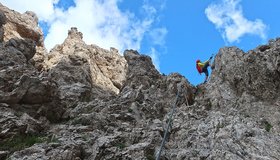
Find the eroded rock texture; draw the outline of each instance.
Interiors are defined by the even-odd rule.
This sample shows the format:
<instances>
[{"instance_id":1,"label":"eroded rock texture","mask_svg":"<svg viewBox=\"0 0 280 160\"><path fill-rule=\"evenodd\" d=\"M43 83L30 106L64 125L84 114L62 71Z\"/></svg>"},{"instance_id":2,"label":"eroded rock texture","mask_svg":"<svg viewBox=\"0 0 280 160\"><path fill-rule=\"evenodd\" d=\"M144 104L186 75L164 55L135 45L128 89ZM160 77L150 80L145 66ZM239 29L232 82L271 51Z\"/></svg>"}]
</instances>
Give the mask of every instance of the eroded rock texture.
<instances>
[{"instance_id":1,"label":"eroded rock texture","mask_svg":"<svg viewBox=\"0 0 280 160\"><path fill-rule=\"evenodd\" d=\"M179 91L175 114L168 132L167 140L160 159L222 159L273 159L277 160L280 156L280 95L280 39L271 40L267 45L260 46L246 53L236 47L222 48L216 56L214 62L215 68L208 83L194 87L180 73L174 73L166 76L159 73L155 68L150 57L141 54L133 50L126 50L122 57L114 47L107 51L95 45L86 45L82 39L82 34L74 27L69 30L68 36L62 44L55 46L48 54L44 46L42 33L38 26L38 20L35 14L31 12L20 14L0 5L0 153L0 159L25 160L41 159L46 160L92 160L133 159L131 160L155 159L176 97Z\"/></svg>"}]
</instances>

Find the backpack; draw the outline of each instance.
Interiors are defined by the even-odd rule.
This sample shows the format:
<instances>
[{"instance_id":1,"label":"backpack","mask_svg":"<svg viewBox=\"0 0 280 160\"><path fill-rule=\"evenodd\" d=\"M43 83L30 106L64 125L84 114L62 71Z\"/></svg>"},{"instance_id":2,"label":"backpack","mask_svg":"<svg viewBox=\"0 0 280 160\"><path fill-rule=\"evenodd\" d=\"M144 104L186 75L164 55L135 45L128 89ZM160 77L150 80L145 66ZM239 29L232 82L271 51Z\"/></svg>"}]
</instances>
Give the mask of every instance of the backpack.
<instances>
[{"instance_id":1,"label":"backpack","mask_svg":"<svg viewBox=\"0 0 280 160\"><path fill-rule=\"evenodd\" d=\"M198 66L200 65L196 64L197 71L201 74L202 72L202 68Z\"/></svg>"}]
</instances>

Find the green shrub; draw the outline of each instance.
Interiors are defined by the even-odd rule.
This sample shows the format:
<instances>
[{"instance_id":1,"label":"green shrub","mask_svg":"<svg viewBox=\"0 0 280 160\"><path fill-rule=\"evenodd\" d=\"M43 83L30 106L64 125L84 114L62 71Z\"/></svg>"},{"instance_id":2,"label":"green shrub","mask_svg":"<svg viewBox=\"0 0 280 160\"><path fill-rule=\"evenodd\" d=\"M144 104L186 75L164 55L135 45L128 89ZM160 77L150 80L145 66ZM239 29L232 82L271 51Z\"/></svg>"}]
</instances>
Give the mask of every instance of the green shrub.
<instances>
[{"instance_id":1,"label":"green shrub","mask_svg":"<svg viewBox=\"0 0 280 160\"><path fill-rule=\"evenodd\" d=\"M37 136L33 135L17 135L7 140L0 142L0 150L6 150L12 152L18 151L31 146L36 143L41 143L45 141L46 140L42 137Z\"/></svg>"},{"instance_id":2,"label":"green shrub","mask_svg":"<svg viewBox=\"0 0 280 160\"><path fill-rule=\"evenodd\" d=\"M270 131L273 126L269 123L270 122L265 121L265 129L268 133Z\"/></svg>"},{"instance_id":3,"label":"green shrub","mask_svg":"<svg viewBox=\"0 0 280 160\"><path fill-rule=\"evenodd\" d=\"M130 112L132 112L134 111L130 108L129 107L128 112L132 113Z\"/></svg>"},{"instance_id":4,"label":"green shrub","mask_svg":"<svg viewBox=\"0 0 280 160\"><path fill-rule=\"evenodd\" d=\"M152 155L146 155L147 160L155 160L155 157Z\"/></svg>"},{"instance_id":5,"label":"green shrub","mask_svg":"<svg viewBox=\"0 0 280 160\"><path fill-rule=\"evenodd\" d=\"M121 150L125 148L127 146L123 143L116 143L115 146L120 149L121 149Z\"/></svg>"}]
</instances>

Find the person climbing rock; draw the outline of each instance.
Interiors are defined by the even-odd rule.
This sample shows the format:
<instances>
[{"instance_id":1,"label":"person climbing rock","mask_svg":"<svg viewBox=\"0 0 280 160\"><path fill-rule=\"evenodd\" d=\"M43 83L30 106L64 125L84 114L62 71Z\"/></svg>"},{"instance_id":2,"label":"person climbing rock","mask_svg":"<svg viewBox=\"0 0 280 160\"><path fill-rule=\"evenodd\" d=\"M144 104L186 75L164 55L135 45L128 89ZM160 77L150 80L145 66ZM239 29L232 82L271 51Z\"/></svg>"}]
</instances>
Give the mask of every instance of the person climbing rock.
<instances>
[{"instance_id":1,"label":"person climbing rock","mask_svg":"<svg viewBox=\"0 0 280 160\"><path fill-rule=\"evenodd\" d=\"M209 65L210 66L212 70L213 68L211 66L210 62L213 57L213 55L209 58L210 59L204 62L202 62L198 59L196 62L196 67L199 73L199 74L203 73L205 74L205 78L204 83L206 83L208 79L209 74L208 69Z\"/></svg>"}]
</instances>

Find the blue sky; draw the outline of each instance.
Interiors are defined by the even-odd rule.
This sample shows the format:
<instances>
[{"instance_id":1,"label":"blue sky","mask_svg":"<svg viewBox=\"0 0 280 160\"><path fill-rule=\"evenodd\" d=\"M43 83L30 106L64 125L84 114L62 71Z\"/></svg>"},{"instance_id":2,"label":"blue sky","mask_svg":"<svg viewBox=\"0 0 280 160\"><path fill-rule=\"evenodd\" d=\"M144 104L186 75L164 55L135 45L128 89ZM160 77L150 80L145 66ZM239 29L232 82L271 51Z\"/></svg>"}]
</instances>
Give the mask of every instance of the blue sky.
<instances>
[{"instance_id":1,"label":"blue sky","mask_svg":"<svg viewBox=\"0 0 280 160\"><path fill-rule=\"evenodd\" d=\"M245 51L247 51L267 42L270 39L275 38L280 36L280 22L278 19L280 12L279 8L280 4L280 0L254 0L185 0L106 0L24 0L0 0L1 3L9 7L22 13L27 10L34 11L38 16L40 20L40 25L43 29L45 34L45 44L48 49L52 48L54 44L61 43L66 37L68 30L72 26L76 26L84 35L84 40L89 44L93 43L107 49L112 46L118 49L122 52L125 49L136 49L141 53L149 55L153 58L154 63L161 73L168 74L174 72L178 72L183 75L193 84L198 84L203 82L204 76L197 73L195 66L196 59L207 60L212 53L217 53L219 49L225 46L236 46Z\"/></svg>"}]
</instances>

